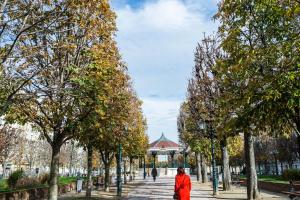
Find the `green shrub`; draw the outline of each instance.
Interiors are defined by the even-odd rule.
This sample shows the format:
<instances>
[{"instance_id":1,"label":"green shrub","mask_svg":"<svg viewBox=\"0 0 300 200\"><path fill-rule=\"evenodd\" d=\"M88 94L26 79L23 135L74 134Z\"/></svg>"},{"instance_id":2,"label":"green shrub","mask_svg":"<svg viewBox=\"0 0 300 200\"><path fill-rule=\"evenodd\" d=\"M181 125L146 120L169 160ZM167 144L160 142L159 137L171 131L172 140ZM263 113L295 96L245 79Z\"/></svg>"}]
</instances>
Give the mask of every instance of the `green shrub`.
<instances>
[{"instance_id":1,"label":"green shrub","mask_svg":"<svg viewBox=\"0 0 300 200\"><path fill-rule=\"evenodd\" d=\"M16 187L18 180L26 176L25 175L25 174L23 170L16 170L16 171L10 174L8 179L7 181L9 188L16 188Z\"/></svg>"},{"instance_id":2,"label":"green shrub","mask_svg":"<svg viewBox=\"0 0 300 200\"><path fill-rule=\"evenodd\" d=\"M59 185L65 185L69 184L73 182L76 182L77 178L75 177L65 177L61 176L60 178L59 176Z\"/></svg>"},{"instance_id":3,"label":"green shrub","mask_svg":"<svg viewBox=\"0 0 300 200\"><path fill-rule=\"evenodd\" d=\"M39 182L42 184L49 184L50 176L48 173L43 173L45 174L41 174L39 177Z\"/></svg>"},{"instance_id":4,"label":"green shrub","mask_svg":"<svg viewBox=\"0 0 300 200\"><path fill-rule=\"evenodd\" d=\"M283 171L282 175L283 179L287 180L291 180L295 181L296 180L300 180L300 170L298 169L287 169Z\"/></svg>"},{"instance_id":5,"label":"green shrub","mask_svg":"<svg viewBox=\"0 0 300 200\"><path fill-rule=\"evenodd\" d=\"M0 192L5 191L8 189L7 180L5 179L1 179L0 182Z\"/></svg>"}]
</instances>

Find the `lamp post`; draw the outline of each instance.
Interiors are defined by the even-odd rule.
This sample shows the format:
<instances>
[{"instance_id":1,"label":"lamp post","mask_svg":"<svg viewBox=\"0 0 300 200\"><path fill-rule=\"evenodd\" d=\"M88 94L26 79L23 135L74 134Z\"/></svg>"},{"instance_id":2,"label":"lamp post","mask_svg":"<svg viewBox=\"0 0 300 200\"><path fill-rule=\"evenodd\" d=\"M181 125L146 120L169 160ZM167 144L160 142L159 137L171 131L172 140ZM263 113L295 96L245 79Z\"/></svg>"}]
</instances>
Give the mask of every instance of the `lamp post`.
<instances>
[{"instance_id":1,"label":"lamp post","mask_svg":"<svg viewBox=\"0 0 300 200\"><path fill-rule=\"evenodd\" d=\"M186 150L187 150L186 146L185 146L182 153L183 155L183 167L185 170L186 166L186 160L187 154Z\"/></svg>"},{"instance_id":2,"label":"lamp post","mask_svg":"<svg viewBox=\"0 0 300 200\"><path fill-rule=\"evenodd\" d=\"M118 151L117 155L118 157L117 161L118 159L117 166L117 196L120 197L121 197L122 193L122 187L121 172L121 168L122 152L122 145L123 144L119 143L118 147Z\"/></svg>"},{"instance_id":3,"label":"lamp post","mask_svg":"<svg viewBox=\"0 0 300 200\"><path fill-rule=\"evenodd\" d=\"M183 158L184 162L183 165L184 171L186 167L186 155L185 157L186 152L184 148L183 153Z\"/></svg>"},{"instance_id":4,"label":"lamp post","mask_svg":"<svg viewBox=\"0 0 300 200\"><path fill-rule=\"evenodd\" d=\"M217 195L218 193L218 186L216 165L215 154L215 146L214 142L215 136L214 130L211 124L210 123L208 128L207 127L207 123L203 121L200 121L198 125L200 129L206 131L208 129L210 138L211 140L211 146L212 162L212 166L213 184L213 195Z\"/></svg>"},{"instance_id":5,"label":"lamp post","mask_svg":"<svg viewBox=\"0 0 300 200\"><path fill-rule=\"evenodd\" d=\"M171 157L171 168L174 168L174 159L175 151L171 151L170 153Z\"/></svg>"},{"instance_id":6,"label":"lamp post","mask_svg":"<svg viewBox=\"0 0 300 200\"><path fill-rule=\"evenodd\" d=\"M276 149L274 150L273 150L270 152L274 155L275 167L275 172L277 176L279 173L278 164L277 160L278 150Z\"/></svg>"},{"instance_id":7,"label":"lamp post","mask_svg":"<svg viewBox=\"0 0 300 200\"><path fill-rule=\"evenodd\" d=\"M156 158L157 152L155 151L152 152L153 160L153 168L156 168Z\"/></svg>"},{"instance_id":8,"label":"lamp post","mask_svg":"<svg viewBox=\"0 0 300 200\"><path fill-rule=\"evenodd\" d=\"M122 196L122 183L121 170L122 154L122 145L120 141L119 142L117 152L117 196L120 197ZM125 129L125 134L127 134L128 128L126 124Z\"/></svg>"},{"instance_id":9,"label":"lamp post","mask_svg":"<svg viewBox=\"0 0 300 200\"><path fill-rule=\"evenodd\" d=\"M144 171L143 174L144 179L146 179L146 159L144 154L144 158L143 161L144 159L143 168L144 168L143 171Z\"/></svg>"}]
</instances>

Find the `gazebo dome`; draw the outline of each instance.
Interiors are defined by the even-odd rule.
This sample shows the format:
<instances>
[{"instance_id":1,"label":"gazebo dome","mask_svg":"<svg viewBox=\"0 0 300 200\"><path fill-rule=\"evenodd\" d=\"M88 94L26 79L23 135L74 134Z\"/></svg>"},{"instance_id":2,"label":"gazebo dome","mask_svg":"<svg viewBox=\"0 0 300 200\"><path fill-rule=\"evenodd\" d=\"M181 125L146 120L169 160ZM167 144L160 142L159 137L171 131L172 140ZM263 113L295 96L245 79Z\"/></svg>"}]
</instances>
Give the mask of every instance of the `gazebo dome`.
<instances>
[{"instance_id":1,"label":"gazebo dome","mask_svg":"<svg viewBox=\"0 0 300 200\"><path fill-rule=\"evenodd\" d=\"M170 150L168 149L172 150L170 149L178 150L179 146L178 144L170 140L164 136L164 133L162 133L161 137L157 140L155 141L150 144L150 148L151 150L158 149L163 149Z\"/></svg>"}]
</instances>

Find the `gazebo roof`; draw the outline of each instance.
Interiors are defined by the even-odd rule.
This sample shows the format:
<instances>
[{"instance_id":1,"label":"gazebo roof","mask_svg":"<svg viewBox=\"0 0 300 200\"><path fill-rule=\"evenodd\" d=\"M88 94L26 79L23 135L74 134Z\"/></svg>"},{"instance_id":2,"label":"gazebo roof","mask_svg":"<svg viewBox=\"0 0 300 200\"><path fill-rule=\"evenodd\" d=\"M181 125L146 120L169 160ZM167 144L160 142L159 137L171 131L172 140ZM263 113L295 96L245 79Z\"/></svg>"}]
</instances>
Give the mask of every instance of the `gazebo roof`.
<instances>
[{"instance_id":1,"label":"gazebo roof","mask_svg":"<svg viewBox=\"0 0 300 200\"><path fill-rule=\"evenodd\" d=\"M165 137L163 133L162 133L161 137L157 140L151 143L150 145L150 149L162 149L177 148L175 149L179 148L179 145L176 143L172 141Z\"/></svg>"}]
</instances>

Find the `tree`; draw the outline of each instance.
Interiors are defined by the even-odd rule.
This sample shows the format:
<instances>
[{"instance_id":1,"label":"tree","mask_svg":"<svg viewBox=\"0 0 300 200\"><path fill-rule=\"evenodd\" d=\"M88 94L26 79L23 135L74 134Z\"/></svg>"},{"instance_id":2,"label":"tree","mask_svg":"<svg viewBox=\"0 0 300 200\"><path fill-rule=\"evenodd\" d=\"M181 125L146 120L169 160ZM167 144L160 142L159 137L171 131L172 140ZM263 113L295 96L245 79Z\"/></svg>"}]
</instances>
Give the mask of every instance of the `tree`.
<instances>
[{"instance_id":1,"label":"tree","mask_svg":"<svg viewBox=\"0 0 300 200\"><path fill-rule=\"evenodd\" d=\"M93 57L94 58L91 64L87 67L85 71L78 76L74 81L79 85L78 96L85 96L88 98L80 99L78 105L85 105L80 108L82 111L87 109L92 111L79 123L79 130L76 134L76 137L82 145L86 147L88 154L87 153L88 161L88 189L86 194L87 198L91 196L92 179L91 175L92 169L92 162L93 148L99 149L100 145L102 147L104 140L109 138L102 138L106 135L103 132L108 124L105 123L110 123L113 118L108 117L112 113L108 113L115 108L120 102L125 103L124 98L121 94L125 88L127 76L125 73L125 68L120 58L115 42L111 39L104 41L103 44L99 45L94 48ZM105 185L107 191L108 189L108 182L109 174L107 174L107 166L109 170L109 167L113 157L114 156L104 156L102 158L106 168L106 179ZM106 140L107 144L111 146L115 145L114 143L110 143L110 140ZM110 53L105 52L107 48L111 49ZM116 91L115 88L119 88ZM109 132L107 133L111 134L113 133Z\"/></svg>"},{"instance_id":2,"label":"tree","mask_svg":"<svg viewBox=\"0 0 300 200\"><path fill-rule=\"evenodd\" d=\"M219 79L225 89L223 93L222 99L225 103L228 110L234 111L237 117L234 124L235 128L239 127L244 132L245 138L245 148L248 177L248 185L247 189L248 199L254 199L258 198L257 182L254 159L253 140L253 134L258 135L263 132L267 132L273 134L274 129L281 132L291 132L292 129L299 134L299 74L299 54L296 52L299 47L299 24L298 11L299 1L255 1L251 0L243 1L234 1L224 0L219 4L219 8L216 17L220 22L219 32L221 36L221 46L227 56L217 66Z\"/></svg>"},{"instance_id":3,"label":"tree","mask_svg":"<svg viewBox=\"0 0 300 200\"><path fill-rule=\"evenodd\" d=\"M131 107L130 114L128 118L128 134L126 138L126 140L123 144L124 154L122 155L129 157L130 179L131 182L132 178L133 175L132 172L133 166L132 168L133 159L136 158L144 157L146 155L149 144L149 140L147 135L145 133L147 127L146 126L146 121L143 115L141 107L142 103L137 97L135 93L131 99Z\"/></svg>"},{"instance_id":4,"label":"tree","mask_svg":"<svg viewBox=\"0 0 300 200\"><path fill-rule=\"evenodd\" d=\"M205 162L209 161L210 155L211 157L210 146L211 144L209 139L202 137L201 132L198 127L197 122L193 116L190 109L189 105L187 102L183 102L181 106L179 115L177 119L177 127L178 129L180 142L191 147L191 150L195 152L196 157L197 173L197 181L203 180L202 181L203 183L207 182L208 178L207 177L207 163Z\"/></svg>"},{"instance_id":5,"label":"tree","mask_svg":"<svg viewBox=\"0 0 300 200\"><path fill-rule=\"evenodd\" d=\"M283 162L287 162L289 165L289 167L292 167L293 163L298 159L299 159L298 155L299 149L298 151L299 146L297 144L297 134L293 134L289 137L285 137L283 136L277 139L277 148L276 148L278 151L278 159L281 163L281 166ZM283 165L282 168L283 170Z\"/></svg>"},{"instance_id":6,"label":"tree","mask_svg":"<svg viewBox=\"0 0 300 200\"><path fill-rule=\"evenodd\" d=\"M80 122L80 131L76 136L83 145L88 149L94 148L99 151L105 168L105 190L109 191L109 181L110 167L116 152L118 144L126 142L129 134L125 129L125 127L133 129L135 124L130 124L130 116L133 114L132 109L138 109L140 105L136 104L132 105L131 101L135 98L130 84L125 65L122 62L115 43L111 40L107 40L108 44L96 46L97 50L94 50L94 60L83 74L76 79L76 82L80 85L79 96L83 95L89 97L80 100L80 104L84 105L83 110L91 108L91 111L87 117ZM91 171L91 162L88 162L88 171ZM109 54L107 54L107 46L111 50ZM91 158L92 153L88 154L88 159ZM91 179L90 174L88 172L89 180ZM90 192L86 194L90 197Z\"/></svg>"},{"instance_id":7,"label":"tree","mask_svg":"<svg viewBox=\"0 0 300 200\"><path fill-rule=\"evenodd\" d=\"M59 159L60 148L65 142L73 137L77 126L92 110L79 109L85 105L79 105L80 99L89 98L86 96L78 96L78 90L79 86L76 80L81 71L83 73L93 59L93 51L97 49L97 45L103 45L103 41L110 40L115 31L115 15L111 10L107 1L86 1L81 3L71 0L61 2L47 1L42 6L47 10L54 8L61 11L61 15L56 15L54 22L49 19L31 29L26 37L19 38L19 40L27 49L21 48L17 49L18 53L23 59L23 65L27 67L26 71L31 71L42 70L26 86L21 89L7 118L9 120L13 120L17 119L21 122L30 122L41 131L43 136L51 145L52 151L52 155L50 171L50 177L49 200L57 199L57 193L58 189L57 182Z\"/></svg>"},{"instance_id":8,"label":"tree","mask_svg":"<svg viewBox=\"0 0 300 200\"><path fill-rule=\"evenodd\" d=\"M51 152L51 145L45 140L39 140L38 143L36 150L35 148L35 153L37 153L37 162L36 160L37 166L42 169L39 171L44 171L46 170L49 165L50 167L51 161L51 154L48 152Z\"/></svg>"},{"instance_id":9,"label":"tree","mask_svg":"<svg viewBox=\"0 0 300 200\"><path fill-rule=\"evenodd\" d=\"M202 129L201 131L198 127L197 122L189 109L190 108L187 102L184 102L181 106L180 111L180 115L179 113L177 124L178 122L178 127L179 137L180 141L186 144L190 147L192 151L196 153L196 157L198 168L197 175L198 181L202 179L202 183L207 182L206 162L211 161L211 140L201 134ZM242 150L243 144L242 139L239 135L232 137L228 137L227 142L228 142L227 146L229 157L237 157L242 153L243 149ZM222 155L221 146L219 142L217 142L216 145L217 146L216 157L223 160ZM229 166L229 163L225 164Z\"/></svg>"},{"instance_id":10,"label":"tree","mask_svg":"<svg viewBox=\"0 0 300 200\"><path fill-rule=\"evenodd\" d=\"M15 149L18 143L18 136L20 133L20 129L12 127L12 126L5 124L3 125L1 125L0 130L0 160L2 164L4 178L6 175L6 168L7 162L9 158L13 158L15 153Z\"/></svg>"},{"instance_id":11,"label":"tree","mask_svg":"<svg viewBox=\"0 0 300 200\"><path fill-rule=\"evenodd\" d=\"M37 31L37 26L41 26L45 23L54 23L57 19L66 10L62 10L57 6L52 6L45 2L43 2L44 6L41 6L41 2L37 1L4 0L1 4L0 13L0 116L6 113L9 107L14 101L17 94L23 88L38 74L43 70L37 68L33 69L28 68L28 66L22 62L23 57L20 54L19 50L27 51L31 51L32 49L22 42L24 38ZM26 55L33 59L36 55L36 53L31 53L31 55Z\"/></svg>"},{"instance_id":12,"label":"tree","mask_svg":"<svg viewBox=\"0 0 300 200\"><path fill-rule=\"evenodd\" d=\"M119 75L117 74L114 76L115 78L111 80L111 84L112 84L108 93L107 106L104 113L99 119L97 128L100 133L95 141L97 141L95 148L99 149L105 168L105 188L107 192L109 189L109 180L110 166L116 154L117 150L119 144L123 144L126 140L128 133L126 129L128 130L128 125L127 120L130 110L130 105L131 91L128 87L127 77L126 74L120 71ZM117 155L117 162L120 162Z\"/></svg>"},{"instance_id":13,"label":"tree","mask_svg":"<svg viewBox=\"0 0 300 200\"><path fill-rule=\"evenodd\" d=\"M193 75L189 82L188 89L188 101L192 115L199 121L196 124L202 121L207 123L209 127L212 127L212 130L217 132L218 139L220 142L222 152L223 170L223 190L230 190L230 183L231 179L230 176L229 163L228 145L227 138L233 135L233 134L229 132L224 132L220 125L225 118L220 117L220 107L218 103L220 96L222 92L219 81L216 77L216 73L217 73L214 69L215 65L217 65L217 61L224 56L219 46L219 42L217 36L210 36L208 37L204 35L204 38L201 43L198 43L195 54L195 66L193 70ZM202 132L202 136L210 138L215 136L207 132Z\"/></svg>"},{"instance_id":14,"label":"tree","mask_svg":"<svg viewBox=\"0 0 300 200\"><path fill-rule=\"evenodd\" d=\"M29 138L24 138L25 142L25 146L24 151L25 156L24 156L29 166L29 167L30 172L35 165L38 157L38 154L36 150L38 145L38 143L39 141Z\"/></svg>"}]
</instances>

